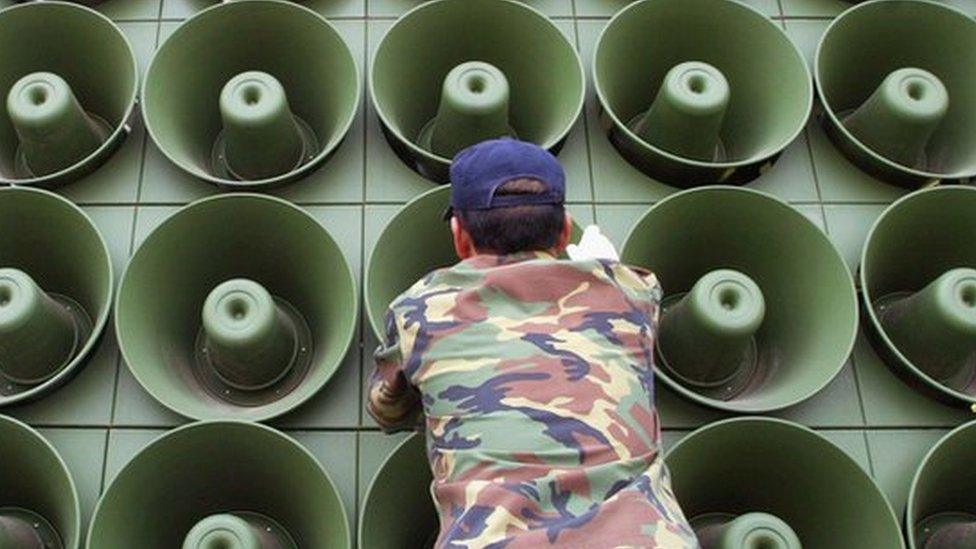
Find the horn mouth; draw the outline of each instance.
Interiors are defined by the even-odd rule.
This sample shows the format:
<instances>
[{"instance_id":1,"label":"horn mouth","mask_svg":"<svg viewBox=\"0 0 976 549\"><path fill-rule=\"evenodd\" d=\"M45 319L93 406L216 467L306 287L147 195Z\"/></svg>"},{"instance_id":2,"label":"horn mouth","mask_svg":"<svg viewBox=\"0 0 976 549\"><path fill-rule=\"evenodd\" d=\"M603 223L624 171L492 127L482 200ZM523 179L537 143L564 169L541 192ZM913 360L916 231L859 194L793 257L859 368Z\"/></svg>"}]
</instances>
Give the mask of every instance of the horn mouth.
<instances>
[{"instance_id":1,"label":"horn mouth","mask_svg":"<svg viewBox=\"0 0 976 549\"><path fill-rule=\"evenodd\" d=\"M857 293L845 261L823 231L793 207L765 193L737 187L705 187L678 192L653 205L634 225L620 250L623 262L652 270L665 289L661 325L656 343L660 360L656 361L655 374L679 395L710 408L741 413L765 413L790 407L811 397L828 385L844 368L857 336Z\"/></svg>"},{"instance_id":2,"label":"horn mouth","mask_svg":"<svg viewBox=\"0 0 976 549\"><path fill-rule=\"evenodd\" d=\"M966 472L972 464L973 450L976 445L976 422L970 422L956 428L941 438L925 455L914 474L908 493L905 515L906 535L910 549L946 549L958 547L970 547L976 538L976 514L972 513L976 489L976 480Z\"/></svg>"},{"instance_id":3,"label":"horn mouth","mask_svg":"<svg viewBox=\"0 0 976 549\"><path fill-rule=\"evenodd\" d=\"M0 50L8 52L0 69L0 94L4 99L4 115L0 118L0 158L0 183L53 188L76 180L93 172L107 161L128 136L138 91L138 68L134 52L121 30L109 19L91 8L67 2L20 3L4 8L0 24ZM23 36L31 36L31 47L25 47Z\"/></svg>"},{"instance_id":4,"label":"horn mouth","mask_svg":"<svg viewBox=\"0 0 976 549\"><path fill-rule=\"evenodd\" d=\"M681 2L642 0L629 3L610 20L598 39L593 58L593 81L599 103L600 122L618 153L637 170L659 182L684 188L716 183L743 184L758 177L776 161L780 153L802 133L812 109L814 92L811 75L802 54L779 26L757 10L734 0L692 0ZM697 87L709 93L694 93Z\"/></svg>"},{"instance_id":5,"label":"horn mouth","mask_svg":"<svg viewBox=\"0 0 976 549\"><path fill-rule=\"evenodd\" d=\"M976 204L976 189L960 186L949 186L916 191L898 200L883 211L869 231L861 257L859 274L866 331L870 343L879 356L905 383L931 397L951 405L976 404L976 349L972 342L976 321L976 254L958 243L976 235L976 223L969 212ZM910 322L909 314L919 315L924 321ZM907 329L912 322L917 330Z\"/></svg>"},{"instance_id":6,"label":"horn mouth","mask_svg":"<svg viewBox=\"0 0 976 549\"><path fill-rule=\"evenodd\" d=\"M292 438L270 427L244 420L223 420L192 423L167 432L144 447L121 469L103 493L96 507L86 543L91 547L138 547L144 540L151 539L160 547L185 547L184 542L201 542L234 540L234 534L243 541L258 540L260 549L292 549L300 542L303 547L348 549L352 547L348 518L338 489L317 458L304 446ZM140 520L150 512L155 515L152 521ZM191 545L193 549L212 549L206 545ZM311 445L322 443L312 435Z\"/></svg>"},{"instance_id":7,"label":"horn mouth","mask_svg":"<svg viewBox=\"0 0 976 549\"><path fill-rule=\"evenodd\" d=\"M399 159L421 176L438 183L448 183L451 153L479 136L512 134L557 153L581 114L585 100L585 72L575 47L552 20L526 3L510 0L436 0L419 5L400 17L379 42L371 64L370 93L372 102L388 144ZM461 116L453 109L443 112L445 81L451 87L451 71L472 61L488 63L502 73L509 87L508 122L501 122L503 109L495 102L494 115L479 121L480 128L469 127L461 120L470 119L471 113ZM441 115L447 115L448 129L442 137L427 126ZM452 91L447 98L464 96ZM491 80L499 81L491 70ZM541 62L547 70L538 70Z\"/></svg>"},{"instance_id":8,"label":"horn mouth","mask_svg":"<svg viewBox=\"0 0 976 549\"><path fill-rule=\"evenodd\" d=\"M164 156L177 167L192 176L229 190L265 189L288 184L308 175L326 163L337 151L356 118L362 86L356 59L338 31L325 17L298 3L267 0L253 0L245 2L225 2L203 9L181 24L156 52L147 69L142 92L142 105L147 131ZM253 40L254 36L274 36L274 40ZM235 28L231 36L225 30Z\"/></svg>"},{"instance_id":9,"label":"horn mouth","mask_svg":"<svg viewBox=\"0 0 976 549\"><path fill-rule=\"evenodd\" d=\"M2 499L0 506L0 546L21 549L65 549L79 547L81 535L81 510L77 490L69 470L55 448L33 428L9 417L0 415L0 464L0 492Z\"/></svg>"},{"instance_id":10,"label":"horn mouth","mask_svg":"<svg viewBox=\"0 0 976 549\"><path fill-rule=\"evenodd\" d=\"M312 398L338 371L354 339L358 312L355 281L344 251L317 218L285 200L257 194L233 193L202 199L179 210L154 230L134 252L119 286L115 319L120 349L134 377L146 391L167 408L192 419L240 418L261 421L282 415Z\"/></svg>"},{"instance_id":11,"label":"horn mouth","mask_svg":"<svg viewBox=\"0 0 976 549\"><path fill-rule=\"evenodd\" d=\"M814 63L817 92L824 107L822 123L828 137L843 156L862 171L885 182L905 188L916 189L936 181L967 181L976 175L976 138L970 130L976 122L976 103L968 85L976 76L971 59L957 53L976 49L976 21L957 8L935 2L895 0L889 2L865 2L851 7L830 23L817 48ZM920 40L926 44L924 48L916 47Z\"/></svg>"},{"instance_id":12,"label":"horn mouth","mask_svg":"<svg viewBox=\"0 0 976 549\"><path fill-rule=\"evenodd\" d=\"M384 549L395 546L428 549L433 548L439 533L437 513L429 494L429 489L432 478L425 451L424 438L414 434L397 445L379 467L367 490L359 523L358 541L360 549Z\"/></svg>"},{"instance_id":13,"label":"horn mouth","mask_svg":"<svg viewBox=\"0 0 976 549\"><path fill-rule=\"evenodd\" d=\"M703 542L713 540L711 535L733 544L712 546L744 548L735 541L749 541L749 533L757 527L762 539L779 541L773 547L799 547L788 542L801 542L804 547L901 547L903 542L900 525L887 499L870 475L848 453L817 432L789 421L762 417L741 417L716 422L701 428L678 441L668 452L665 459L677 500L686 516L700 528L718 523L718 530L707 534Z\"/></svg>"},{"instance_id":14,"label":"horn mouth","mask_svg":"<svg viewBox=\"0 0 976 549\"><path fill-rule=\"evenodd\" d=\"M4 238L0 244L0 406L36 399L70 380L90 358L108 321L113 290L113 268L108 248L98 229L87 214L67 199L47 191L18 186L0 189L0 235L31 235L31 238Z\"/></svg>"}]
</instances>

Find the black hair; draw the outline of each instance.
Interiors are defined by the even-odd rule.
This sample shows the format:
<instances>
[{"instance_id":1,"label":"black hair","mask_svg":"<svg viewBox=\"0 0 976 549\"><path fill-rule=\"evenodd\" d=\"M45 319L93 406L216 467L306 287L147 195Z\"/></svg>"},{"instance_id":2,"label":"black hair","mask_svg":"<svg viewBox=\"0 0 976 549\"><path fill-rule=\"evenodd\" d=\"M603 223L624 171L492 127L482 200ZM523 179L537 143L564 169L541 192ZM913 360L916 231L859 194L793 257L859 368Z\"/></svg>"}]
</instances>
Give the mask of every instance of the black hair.
<instances>
[{"instance_id":1,"label":"black hair","mask_svg":"<svg viewBox=\"0 0 976 549\"><path fill-rule=\"evenodd\" d=\"M565 224L565 210L563 204L539 204L503 207L481 210L459 210L455 212L463 228L468 232L476 249L480 252L503 255L512 253L550 250L557 245ZM546 189L544 183L534 179L521 178L506 182L495 191L496 196L527 194L543 194Z\"/></svg>"}]
</instances>

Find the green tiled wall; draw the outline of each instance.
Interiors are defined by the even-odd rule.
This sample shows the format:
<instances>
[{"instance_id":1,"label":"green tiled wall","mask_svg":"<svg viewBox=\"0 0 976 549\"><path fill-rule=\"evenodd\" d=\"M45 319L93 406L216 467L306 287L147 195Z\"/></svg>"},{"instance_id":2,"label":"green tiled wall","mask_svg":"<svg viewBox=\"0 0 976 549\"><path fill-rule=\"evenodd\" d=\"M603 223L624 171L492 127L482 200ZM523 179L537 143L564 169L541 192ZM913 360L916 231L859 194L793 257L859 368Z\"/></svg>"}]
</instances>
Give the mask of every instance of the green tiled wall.
<instances>
[{"instance_id":1,"label":"green tiled wall","mask_svg":"<svg viewBox=\"0 0 976 549\"><path fill-rule=\"evenodd\" d=\"M815 427L843 448L879 481L899 514L903 508L910 478L922 454L947 430L973 416L969 412L948 408L912 391L889 372L862 337L842 375L812 400L776 415ZM99 494L129 458L153 438L185 420L162 408L140 388L126 368L110 330L90 365L66 387L33 404L2 411L32 423L61 450L78 483L86 523ZM364 89L359 115L339 152L326 166L305 180L274 192L307 208L336 238L362 285L362 270L380 230L401 204L432 186L401 164L388 147ZM214 187L186 176L164 160L139 122L123 148L101 170L59 191L83 206L104 233L118 273L149 231L182 204L217 191ZM874 180L853 168L834 150L817 124L811 122L798 140L787 149L777 166L749 185L790 201L829 235L854 270L864 237L873 219L903 191ZM352 348L338 374L316 398L296 412L272 422L304 443L328 469L341 491L353 528L366 489L377 467L400 438L381 435L363 412L363 386L375 342L364 321L358 344ZM676 190L646 178L621 159L598 128L596 99L590 86L585 110L561 155L569 175L569 194L573 214L584 222L596 220L619 245L633 222L647 207ZM155 48L188 16L216 0L107 0L98 7L118 23L133 44L143 72ZM397 16L419 4L421 0L309 0L304 3L336 24L354 53L366 78L369 56ZM777 21L811 61L816 44L831 18L851 4L840 0L746 0ZM609 17L629 0L523 0L551 16L562 31L576 43L587 67L597 38ZM698 426L724 416L692 404L659 385L658 398L668 446ZM975 14L976 0L947 0Z\"/></svg>"}]
</instances>

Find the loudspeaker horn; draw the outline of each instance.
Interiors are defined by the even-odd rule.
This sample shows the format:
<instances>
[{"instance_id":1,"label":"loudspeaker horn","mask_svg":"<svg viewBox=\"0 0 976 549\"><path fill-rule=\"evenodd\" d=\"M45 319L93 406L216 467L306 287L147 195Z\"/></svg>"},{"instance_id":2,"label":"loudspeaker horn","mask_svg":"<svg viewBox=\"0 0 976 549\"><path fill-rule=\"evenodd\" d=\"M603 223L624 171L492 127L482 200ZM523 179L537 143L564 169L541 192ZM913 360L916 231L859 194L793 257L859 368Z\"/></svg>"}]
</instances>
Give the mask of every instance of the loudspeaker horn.
<instances>
[{"instance_id":1,"label":"loudspeaker horn","mask_svg":"<svg viewBox=\"0 0 976 549\"><path fill-rule=\"evenodd\" d=\"M821 390L841 371L853 347L857 331L857 302L852 277L842 258L822 230L789 205L767 194L739 187L704 187L676 193L655 205L634 225L620 253L624 262L654 270L665 291L657 345L656 374L681 395L708 406L734 412L763 413L795 405Z\"/></svg>"},{"instance_id":2,"label":"loudspeaker horn","mask_svg":"<svg viewBox=\"0 0 976 549\"><path fill-rule=\"evenodd\" d=\"M3 465L0 469L0 547L14 549L77 549L82 541L79 495L69 470L55 448L36 431L20 421L0 415L0 461Z\"/></svg>"},{"instance_id":3,"label":"loudspeaker horn","mask_svg":"<svg viewBox=\"0 0 976 549\"><path fill-rule=\"evenodd\" d=\"M385 332L384 317L387 309L396 297L433 270L454 265L459 261L453 246L453 241L449 226L442 218L450 202L450 187L439 187L423 193L404 206L385 227L377 240L369 259L365 277L365 304L368 318L374 333L380 339ZM574 223L574 241L578 240L583 231Z\"/></svg>"},{"instance_id":4,"label":"loudspeaker horn","mask_svg":"<svg viewBox=\"0 0 976 549\"><path fill-rule=\"evenodd\" d=\"M100 167L121 144L129 133L131 119L134 115L138 83L138 71L134 54L122 31L106 17L88 7L54 1L15 5L0 11L0 51L4 52L0 70L0 99L2 103L0 121L0 183L52 188L77 179Z\"/></svg>"},{"instance_id":5,"label":"loudspeaker horn","mask_svg":"<svg viewBox=\"0 0 976 549\"><path fill-rule=\"evenodd\" d=\"M976 236L976 188L952 186L918 191L900 199L883 212L869 232L863 251L859 273L867 333L877 353L909 384L948 404L976 405L976 252L971 244Z\"/></svg>"},{"instance_id":6,"label":"loudspeaker horn","mask_svg":"<svg viewBox=\"0 0 976 549\"><path fill-rule=\"evenodd\" d=\"M824 106L823 123L828 134L842 154L862 170L878 178L900 186L915 188L938 181L971 180L976 174L976 95L971 84L976 80L976 22L967 14L946 4L922 0L874 0L851 7L831 23L818 46L815 69L818 92Z\"/></svg>"},{"instance_id":7,"label":"loudspeaker horn","mask_svg":"<svg viewBox=\"0 0 976 549\"><path fill-rule=\"evenodd\" d=\"M699 538L703 549L813 549L841 547L904 548L904 543L895 514L879 488L867 473L847 454L824 437L805 427L779 419L747 417L720 421L699 429L678 442L667 454L666 460L678 502Z\"/></svg>"},{"instance_id":8,"label":"loudspeaker horn","mask_svg":"<svg viewBox=\"0 0 976 549\"><path fill-rule=\"evenodd\" d=\"M337 150L355 117L360 96L360 76L353 56L336 29L324 18L304 6L278 0L236 0L207 8L182 24L158 50L147 71L142 94L147 128L157 146L169 160L191 175L228 189L249 189L271 187L299 179L322 165Z\"/></svg>"},{"instance_id":9,"label":"loudspeaker horn","mask_svg":"<svg viewBox=\"0 0 976 549\"><path fill-rule=\"evenodd\" d=\"M113 284L113 269L106 243L89 217L71 202L51 192L27 187L0 188L0 234L5 235L0 246L0 406L35 399L66 382L81 369L97 344L106 324L111 307Z\"/></svg>"},{"instance_id":10,"label":"loudspeaker horn","mask_svg":"<svg viewBox=\"0 0 976 549\"><path fill-rule=\"evenodd\" d=\"M119 549L137 547L148 549L299 549L351 548L352 544L345 510L335 485L314 456L293 439L269 427L242 421L214 421L190 424L173 430L150 443L125 465L105 491L96 508L87 539L87 547L94 549Z\"/></svg>"},{"instance_id":11,"label":"loudspeaker horn","mask_svg":"<svg viewBox=\"0 0 976 549\"><path fill-rule=\"evenodd\" d=\"M968 472L976 455L976 422L972 422L955 429L939 441L924 457L913 479L909 493L906 512L906 530L910 549L952 549L976 547L976 478Z\"/></svg>"},{"instance_id":12,"label":"loudspeaker horn","mask_svg":"<svg viewBox=\"0 0 976 549\"><path fill-rule=\"evenodd\" d=\"M260 195L242 193L207 198L186 206L163 222L136 251L123 275L116 304L116 326L120 348L134 376L151 395L173 411L194 419L240 418L261 421L283 414L315 395L337 370L352 341L357 325L357 293L353 275L338 246L323 226L303 210L283 200Z\"/></svg>"},{"instance_id":13,"label":"loudspeaker horn","mask_svg":"<svg viewBox=\"0 0 976 549\"><path fill-rule=\"evenodd\" d=\"M414 435L403 441L384 461L372 481L366 494L359 523L359 548L364 549L431 549L439 533L437 512L431 499L430 490L432 476L426 455L423 435Z\"/></svg>"},{"instance_id":14,"label":"loudspeaker horn","mask_svg":"<svg viewBox=\"0 0 976 549\"><path fill-rule=\"evenodd\" d=\"M628 162L647 175L674 186L689 187L713 183L742 184L758 177L802 131L812 108L813 88L810 73L802 56L778 24L747 5L734 0L643 0L629 4L608 23L597 43L594 61L594 81L600 105L601 123L611 142Z\"/></svg>"},{"instance_id":15,"label":"loudspeaker horn","mask_svg":"<svg viewBox=\"0 0 976 549\"><path fill-rule=\"evenodd\" d=\"M557 153L583 108L585 80L582 64L572 44L548 18L524 3L512 0L435 0L418 6L400 18L381 40L373 59L370 82L372 100L388 142L400 158L420 174L438 183L448 183L451 158L461 149L486 139L508 136L532 142Z\"/></svg>"}]
</instances>

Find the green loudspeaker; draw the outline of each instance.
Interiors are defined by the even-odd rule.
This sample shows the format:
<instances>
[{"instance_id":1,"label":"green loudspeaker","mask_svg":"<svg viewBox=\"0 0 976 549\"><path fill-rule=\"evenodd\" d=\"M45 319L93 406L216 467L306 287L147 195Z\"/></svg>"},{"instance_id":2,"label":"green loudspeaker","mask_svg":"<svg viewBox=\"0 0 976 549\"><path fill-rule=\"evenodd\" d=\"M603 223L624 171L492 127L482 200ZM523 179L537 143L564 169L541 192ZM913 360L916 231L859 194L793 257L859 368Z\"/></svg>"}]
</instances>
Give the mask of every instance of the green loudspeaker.
<instances>
[{"instance_id":1,"label":"green loudspeaker","mask_svg":"<svg viewBox=\"0 0 976 549\"><path fill-rule=\"evenodd\" d=\"M63 2L35 2L0 10L0 51L4 52L0 68L0 183L52 187L72 181L93 171L107 160L129 133L138 87L138 73L133 51L119 28L104 16L88 8Z\"/></svg>"},{"instance_id":2,"label":"green loudspeaker","mask_svg":"<svg viewBox=\"0 0 976 549\"><path fill-rule=\"evenodd\" d=\"M453 246L453 239L448 223L443 220L443 215L450 203L450 187L440 187L422 194L403 207L386 226L376 242L369 260L365 277L365 301L368 318L375 334L380 338L384 333L384 314L393 300L430 272L438 268L452 266L459 261ZM578 241L581 231L574 221L573 241Z\"/></svg>"},{"instance_id":3,"label":"green loudspeaker","mask_svg":"<svg viewBox=\"0 0 976 549\"><path fill-rule=\"evenodd\" d=\"M748 417L721 421L702 428L684 438L670 450L666 457L675 493L684 513L695 530L704 549L761 549L889 548L904 547L897 519L879 488L865 471L845 452L814 431L784 420Z\"/></svg>"},{"instance_id":4,"label":"green loudspeaker","mask_svg":"<svg viewBox=\"0 0 976 549\"><path fill-rule=\"evenodd\" d=\"M359 549L429 549L433 547L439 532L439 521L430 494L432 476L425 452L423 435L414 435L399 445L384 461L369 487L362 510L359 526Z\"/></svg>"},{"instance_id":5,"label":"green loudspeaker","mask_svg":"<svg viewBox=\"0 0 976 549\"><path fill-rule=\"evenodd\" d=\"M384 461L369 487L359 522L359 549L429 549L433 547L439 531L437 513L430 495L430 484L433 479L427 459L423 435L413 435L398 446Z\"/></svg>"},{"instance_id":6,"label":"green loudspeaker","mask_svg":"<svg viewBox=\"0 0 976 549\"><path fill-rule=\"evenodd\" d=\"M657 348L656 373L677 392L700 403L728 411L759 413L784 408L798 403L822 389L840 372L853 346L857 330L857 300L852 278L841 256L822 231L792 207L764 193L736 187L707 187L677 193L653 206L634 226L622 249L622 261L655 271L665 291Z\"/></svg>"},{"instance_id":7,"label":"green loudspeaker","mask_svg":"<svg viewBox=\"0 0 976 549\"><path fill-rule=\"evenodd\" d=\"M811 111L814 90L804 58L776 22L735 0L644 0L632 3L611 19L598 40L594 61L594 80L599 101L602 125L614 146L627 161L649 176L677 187L687 187L719 182L742 184L759 176L802 131Z\"/></svg>"},{"instance_id":8,"label":"green loudspeaker","mask_svg":"<svg viewBox=\"0 0 976 549\"><path fill-rule=\"evenodd\" d=\"M400 158L420 174L436 182L447 183L450 161L459 150L486 139L510 136L535 143L557 153L583 107L585 80L582 65L572 44L549 19L532 8L513 0L438 0L421 5L400 18L381 41L374 56L371 72L371 96L388 142Z\"/></svg>"},{"instance_id":9,"label":"green loudspeaker","mask_svg":"<svg viewBox=\"0 0 976 549\"><path fill-rule=\"evenodd\" d=\"M5 416L0 416L0 481L0 547L12 549L77 549L81 542L81 523L79 498L69 470L53 446L26 424Z\"/></svg>"},{"instance_id":10,"label":"green loudspeaker","mask_svg":"<svg viewBox=\"0 0 976 549\"><path fill-rule=\"evenodd\" d=\"M906 525L909 547L913 549L955 549L976 547L976 477L971 473L973 461L976 457L976 421L959 427L947 435L934 446L924 458L913 479L908 498L906 514Z\"/></svg>"},{"instance_id":11,"label":"green loudspeaker","mask_svg":"<svg viewBox=\"0 0 976 549\"><path fill-rule=\"evenodd\" d=\"M336 372L351 343L357 327L357 294L353 275L337 244L323 227L303 210L282 200L253 194L232 194L202 200L185 207L161 224L145 241L132 258L121 282L116 309L116 328L122 353L135 377L158 401L176 412L195 419L239 418L260 421L285 413L313 396Z\"/></svg>"},{"instance_id":12,"label":"green loudspeaker","mask_svg":"<svg viewBox=\"0 0 976 549\"><path fill-rule=\"evenodd\" d=\"M143 105L148 131L162 152L176 165L195 176L221 186L236 189L274 186L293 181L321 166L340 145L355 116L360 96L360 81L355 59L335 28L322 17L304 6L278 0L241 0L207 8L180 26L157 52L148 69L143 92Z\"/></svg>"},{"instance_id":13,"label":"green loudspeaker","mask_svg":"<svg viewBox=\"0 0 976 549\"><path fill-rule=\"evenodd\" d=\"M312 454L291 438L271 428L242 421L217 421L189 424L165 434L140 451L115 477L97 505L87 539L89 549L126 549L137 547L148 549L341 549L352 547L346 513L337 490L329 476Z\"/></svg>"},{"instance_id":14,"label":"green loudspeaker","mask_svg":"<svg viewBox=\"0 0 976 549\"><path fill-rule=\"evenodd\" d=\"M852 7L833 22L825 33L817 51L815 67L818 92L824 106L823 121L828 134L840 151L862 170L890 183L913 188L938 180L968 180L976 175L976 92L972 85L976 78L976 21L962 11L941 3L919 0L875 0Z\"/></svg>"},{"instance_id":15,"label":"green loudspeaker","mask_svg":"<svg viewBox=\"0 0 976 549\"><path fill-rule=\"evenodd\" d=\"M907 382L934 397L951 404L976 404L976 252L972 245L976 235L976 188L953 186L919 191L902 198L887 209L877 220L868 235L861 260L860 281L869 338L880 356Z\"/></svg>"},{"instance_id":16,"label":"green loudspeaker","mask_svg":"<svg viewBox=\"0 0 976 549\"><path fill-rule=\"evenodd\" d=\"M0 189L0 234L6 235L0 244L0 406L36 398L69 380L82 366L95 347L106 324L111 306L113 283L112 264L106 244L88 216L68 200L47 191L22 187Z\"/></svg>"}]
</instances>

